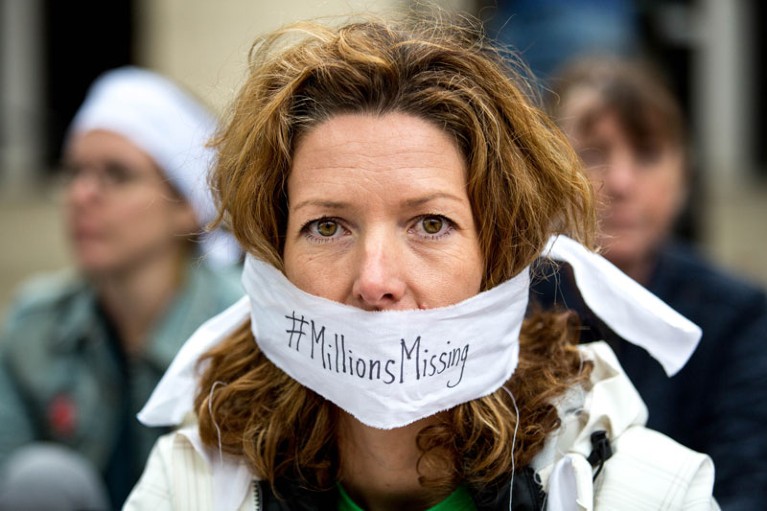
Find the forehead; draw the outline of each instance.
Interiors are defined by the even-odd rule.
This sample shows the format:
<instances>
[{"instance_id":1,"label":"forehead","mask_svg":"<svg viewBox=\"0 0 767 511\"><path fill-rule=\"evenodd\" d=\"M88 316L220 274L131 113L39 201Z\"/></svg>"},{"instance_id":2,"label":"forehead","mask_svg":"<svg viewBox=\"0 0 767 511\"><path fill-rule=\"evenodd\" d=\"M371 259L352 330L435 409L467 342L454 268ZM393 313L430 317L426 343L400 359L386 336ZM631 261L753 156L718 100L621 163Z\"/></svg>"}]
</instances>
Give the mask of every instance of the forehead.
<instances>
[{"instance_id":1,"label":"forehead","mask_svg":"<svg viewBox=\"0 0 767 511\"><path fill-rule=\"evenodd\" d=\"M85 132L75 133L68 142L65 151L65 156L71 159L122 159L132 161L148 163L152 165L156 165L151 156L128 138L118 133L106 130L91 130Z\"/></svg>"},{"instance_id":2,"label":"forehead","mask_svg":"<svg viewBox=\"0 0 767 511\"><path fill-rule=\"evenodd\" d=\"M150 155L128 138L115 132L104 130L91 130L72 135L67 144L63 157L65 165L72 166L76 168L88 168L97 169L102 173L108 173L115 170L134 179L139 180L146 185L152 186L164 193L169 193L180 198L184 197L173 184L166 174Z\"/></svg>"},{"instance_id":3,"label":"forehead","mask_svg":"<svg viewBox=\"0 0 767 511\"><path fill-rule=\"evenodd\" d=\"M443 130L431 123L415 116L401 113L392 113L379 116L362 114L339 115L323 122L304 134L297 144L293 159L289 184L305 179L314 181L355 178L390 180L408 175L416 179L409 185L417 188L420 179L455 178L456 171L463 187L465 183L465 168L464 159L452 137Z\"/></svg>"},{"instance_id":4,"label":"forehead","mask_svg":"<svg viewBox=\"0 0 767 511\"><path fill-rule=\"evenodd\" d=\"M620 133L632 147L639 148L649 145L660 145L673 147L681 145L678 122L672 114L666 111L661 103L653 101L636 91L632 94L623 94L621 89L605 91L589 85L575 87L564 96L558 120L566 133L578 143L599 136L603 128L609 125Z\"/></svg>"},{"instance_id":5,"label":"forehead","mask_svg":"<svg viewBox=\"0 0 767 511\"><path fill-rule=\"evenodd\" d=\"M380 115L364 113L341 114L333 116L311 128L301 136L296 145L295 155L297 159L300 153L309 145L313 151L323 148L327 150L329 156L339 148L347 148L353 150L362 149L371 158L389 155L393 148L402 152L404 157L408 150L424 151L435 143L452 146L457 153L458 147L450 135L435 124L412 114L392 112ZM370 140L375 143L370 145Z\"/></svg>"},{"instance_id":6,"label":"forehead","mask_svg":"<svg viewBox=\"0 0 767 511\"><path fill-rule=\"evenodd\" d=\"M561 98L556 120L563 128L568 135L573 135L582 134L585 126L589 121L593 122L596 117L603 116L607 110L607 106L598 91L592 87L586 86L576 86L565 93Z\"/></svg>"}]
</instances>

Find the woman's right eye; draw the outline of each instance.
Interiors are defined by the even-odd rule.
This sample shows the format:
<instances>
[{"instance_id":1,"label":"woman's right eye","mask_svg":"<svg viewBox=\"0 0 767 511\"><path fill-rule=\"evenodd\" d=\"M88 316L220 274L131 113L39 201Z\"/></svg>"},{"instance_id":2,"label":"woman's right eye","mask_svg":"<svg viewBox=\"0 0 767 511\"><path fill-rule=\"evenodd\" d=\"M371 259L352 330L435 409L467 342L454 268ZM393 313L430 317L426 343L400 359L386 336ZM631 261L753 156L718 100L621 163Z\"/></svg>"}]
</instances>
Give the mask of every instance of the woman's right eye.
<instances>
[{"instance_id":1,"label":"woman's right eye","mask_svg":"<svg viewBox=\"0 0 767 511\"><path fill-rule=\"evenodd\" d=\"M578 153L585 168L588 169L593 169L605 165L606 159L605 151L601 149L588 147L580 150Z\"/></svg>"},{"instance_id":2,"label":"woman's right eye","mask_svg":"<svg viewBox=\"0 0 767 511\"><path fill-rule=\"evenodd\" d=\"M338 225L335 221L329 220L323 220L317 222L316 226L316 230L321 236L326 237L332 237L336 233L338 229Z\"/></svg>"},{"instance_id":3,"label":"woman's right eye","mask_svg":"<svg viewBox=\"0 0 767 511\"><path fill-rule=\"evenodd\" d=\"M137 178L136 174L126 167L122 165L114 164L109 164L104 167L104 177L110 184L117 185L125 184L132 181L136 180Z\"/></svg>"},{"instance_id":4,"label":"woman's right eye","mask_svg":"<svg viewBox=\"0 0 767 511\"><path fill-rule=\"evenodd\" d=\"M322 241L329 240L342 236L344 232L343 228L337 220L330 218L317 219L306 224L303 230L307 236L313 239Z\"/></svg>"}]
</instances>

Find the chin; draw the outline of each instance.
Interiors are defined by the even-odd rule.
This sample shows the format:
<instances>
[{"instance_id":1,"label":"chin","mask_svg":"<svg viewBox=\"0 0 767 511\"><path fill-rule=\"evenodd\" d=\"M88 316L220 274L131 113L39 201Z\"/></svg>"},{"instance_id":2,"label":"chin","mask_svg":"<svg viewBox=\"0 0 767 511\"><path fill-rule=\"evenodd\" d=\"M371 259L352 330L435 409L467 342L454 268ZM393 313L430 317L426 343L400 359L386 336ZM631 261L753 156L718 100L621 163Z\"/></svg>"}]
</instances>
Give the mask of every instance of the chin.
<instances>
[{"instance_id":1,"label":"chin","mask_svg":"<svg viewBox=\"0 0 767 511\"><path fill-rule=\"evenodd\" d=\"M632 273L644 267L648 261L650 250L646 243L641 243L615 242L610 245L605 245L605 249L602 255L620 269L634 278L639 276Z\"/></svg>"},{"instance_id":2,"label":"chin","mask_svg":"<svg viewBox=\"0 0 767 511\"><path fill-rule=\"evenodd\" d=\"M96 278L107 277L116 272L111 266L98 264L89 263L87 264L80 264L79 267L81 272L85 275L90 278Z\"/></svg>"},{"instance_id":3,"label":"chin","mask_svg":"<svg viewBox=\"0 0 767 511\"><path fill-rule=\"evenodd\" d=\"M107 275L116 271L117 265L113 259L101 253L94 251L77 251L74 256L75 262L81 272L88 276L95 277Z\"/></svg>"},{"instance_id":4,"label":"chin","mask_svg":"<svg viewBox=\"0 0 767 511\"><path fill-rule=\"evenodd\" d=\"M625 268L632 266L635 258L635 254L628 252L611 248L610 250L606 250L603 254L605 258L619 268L625 270Z\"/></svg>"},{"instance_id":5,"label":"chin","mask_svg":"<svg viewBox=\"0 0 767 511\"><path fill-rule=\"evenodd\" d=\"M610 261L617 265L619 260L620 262L629 261L636 256L638 245L632 241L632 237L630 234L605 231L600 237L599 242L602 249L602 254Z\"/></svg>"}]
</instances>

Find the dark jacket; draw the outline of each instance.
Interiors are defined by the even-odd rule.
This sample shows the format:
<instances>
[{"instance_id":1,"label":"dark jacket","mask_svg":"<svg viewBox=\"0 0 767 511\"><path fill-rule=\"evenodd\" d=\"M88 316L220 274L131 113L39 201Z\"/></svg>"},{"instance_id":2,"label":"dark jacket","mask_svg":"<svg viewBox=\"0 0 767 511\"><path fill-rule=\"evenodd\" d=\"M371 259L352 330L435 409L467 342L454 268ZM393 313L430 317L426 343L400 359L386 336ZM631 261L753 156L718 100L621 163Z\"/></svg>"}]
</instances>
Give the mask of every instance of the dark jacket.
<instances>
[{"instance_id":1,"label":"dark jacket","mask_svg":"<svg viewBox=\"0 0 767 511\"><path fill-rule=\"evenodd\" d=\"M585 326L581 341L604 339L610 342L627 374L639 391L649 410L648 427L666 434L692 449L709 454L713 458L716 470L715 495L723 510L762 510L767 499L767 345L767 297L763 291L728 274L705 261L691 249L678 244L670 245L661 250L648 288L673 308L700 326L704 332L699 346L685 367L671 379L666 376L660 365L643 350L620 339L585 308L567 268L561 268L559 277L536 281L531 291L531 304L567 306L578 311Z\"/></svg>"},{"instance_id":2,"label":"dark jacket","mask_svg":"<svg viewBox=\"0 0 767 511\"><path fill-rule=\"evenodd\" d=\"M16 448L37 441L50 441L66 445L81 454L102 473L114 504L119 507L138 478L154 442L166 429L144 427L135 417L185 340L204 321L233 303L244 293L239 282L239 270L214 270L196 261L189 263L184 282L166 313L152 331L142 353L130 359L123 353L116 333L101 311L93 291L86 281L69 271L38 277L26 283L12 305L0 336L0 466Z\"/></svg>"}]
</instances>

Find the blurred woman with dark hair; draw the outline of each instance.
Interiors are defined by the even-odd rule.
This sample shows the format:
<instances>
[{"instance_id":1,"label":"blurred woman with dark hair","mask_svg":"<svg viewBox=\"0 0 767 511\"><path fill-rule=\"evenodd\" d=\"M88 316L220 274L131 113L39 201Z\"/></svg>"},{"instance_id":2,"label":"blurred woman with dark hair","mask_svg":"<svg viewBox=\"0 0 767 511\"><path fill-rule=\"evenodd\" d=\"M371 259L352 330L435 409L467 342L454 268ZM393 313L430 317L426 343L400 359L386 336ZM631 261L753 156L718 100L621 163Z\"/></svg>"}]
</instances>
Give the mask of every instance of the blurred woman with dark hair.
<instances>
[{"instance_id":1,"label":"blurred woman with dark hair","mask_svg":"<svg viewBox=\"0 0 767 511\"><path fill-rule=\"evenodd\" d=\"M764 291L733 276L704 259L697 251L672 235L689 193L692 174L684 116L678 103L658 72L647 64L604 57L588 57L573 62L554 80L548 108L577 149L597 194L600 229L599 243L606 258L703 329L702 342L685 368L671 380L646 353L617 337L587 310L569 277L539 282L533 294L542 301L579 310L588 327L583 337L595 339L611 338L618 358L650 409L648 425L691 448L709 454L717 464L715 494L725 509L761 510L767 498L767 439L762 426L767 420L767 408L762 397L767 396L767 298Z\"/></svg>"}]
</instances>

